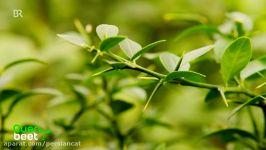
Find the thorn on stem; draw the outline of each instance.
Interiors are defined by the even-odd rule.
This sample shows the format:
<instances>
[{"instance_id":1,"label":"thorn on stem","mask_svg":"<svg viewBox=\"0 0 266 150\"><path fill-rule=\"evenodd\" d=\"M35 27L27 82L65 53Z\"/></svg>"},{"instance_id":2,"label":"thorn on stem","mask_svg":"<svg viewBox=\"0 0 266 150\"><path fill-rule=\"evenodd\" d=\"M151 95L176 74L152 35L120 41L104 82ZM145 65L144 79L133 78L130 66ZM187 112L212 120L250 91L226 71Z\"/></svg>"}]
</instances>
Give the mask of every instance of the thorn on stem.
<instances>
[{"instance_id":1,"label":"thorn on stem","mask_svg":"<svg viewBox=\"0 0 266 150\"><path fill-rule=\"evenodd\" d=\"M218 90L222 98L224 103L225 103L226 107L230 107L229 106L227 102L226 95L225 97L224 90L222 88L218 88Z\"/></svg>"}]
</instances>

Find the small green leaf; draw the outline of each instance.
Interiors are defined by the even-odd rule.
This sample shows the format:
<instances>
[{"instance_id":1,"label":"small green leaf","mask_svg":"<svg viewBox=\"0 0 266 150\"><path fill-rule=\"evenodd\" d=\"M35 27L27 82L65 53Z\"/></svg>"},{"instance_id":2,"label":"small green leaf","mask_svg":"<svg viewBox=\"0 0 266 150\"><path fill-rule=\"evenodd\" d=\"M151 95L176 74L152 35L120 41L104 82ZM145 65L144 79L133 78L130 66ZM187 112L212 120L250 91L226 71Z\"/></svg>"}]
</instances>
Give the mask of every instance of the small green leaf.
<instances>
[{"instance_id":1,"label":"small green leaf","mask_svg":"<svg viewBox=\"0 0 266 150\"><path fill-rule=\"evenodd\" d=\"M191 71L175 71L170 73L165 77L165 81L168 82L172 80L179 79L177 78L182 78L187 80L196 82L200 82L204 81L204 77L206 76L199 73Z\"/></svg>"},{"instance_id":2,"label":"small green leaf","mask_svg":"<svg viewBox=\"0 0 266 150\"><path fill-rule=\"evenodd\" d=\"M115 37L110 37L103 40L100 44L100 50L102 51L106 51L113 47L117 45L123 40L126 38L122 36L113 36Z\"/></svg>"},{"instance_id":3,"label":"small green leaf","mask_svg":"<svg viewBox=\"0 0 266 150\"><path fill-rule=\"evenodd\" d=\"M85 41L81 35L75 32L66 32L68 33L58 34L57 35L57 36L73 44L84 48L88 47L87 43Z\"/></svg>"},{"instance_id":4,"label":"small green leaf","mask_svg":"<svg viewBox=\"0 0 266 150\"><path fill-rule=\"evenodd\" d=\"M222 57L221 66L221 70L223 78L226 83L235 76L239 74L242 69L247 65L250 59L252 54L251 47L250 39L246 37L240 37L231 43L226 49Z\"/></svg>"},{"instance_id":5,"label":"small green leaf","mask_svg":"<svg viewBox=\"0 0 266 150\"><path fill-rule=\"evenodd\" d=\"M265 101L266 99L266 94L262 94L264 95L260 95L250 99L251 100L248 100L244 103L237 107L230 116L231 117L237 113L242 109L247 106L256 105L257 105L263 101Z\"/></svg>"},{"instance_id":6,"label":"small green leaf","mask_svg":"<svg viewBox=\"0 0 266 150\"><path fill-rule=\"evenodd\" d=\"M133 59L134 55L136 55L138 51L139 52L142 48L142 46L136 42L127 38L128 39L126 39L119 43L119 45L121 49L126 55L128 57L131 59Z\"/></svg>"},{"instance_id":7,"label":"small green leaf","mask_svg":"<svg viewBox=\"0 0 266 150\"><path fill-rule=\"evenodd\" d=\"M212 49L213 49L214 46L212 45L208 45L210 46L205 46L191 51L185 54L182 61L181 66L182 66L192 61L208 52Z\"/></svg>"},{"instance_id":8,"label":"small green leaf","mask_svg":"<svg viewBox=\"0 0 266 150\"><path fill-rule=\"evenodd\" d=\"M14 61L10 63L5 66L4 65L3 71L5 71L19 64L30 62L33 62L43 64L47 64L45 62L34 58L24 58L26 59L22 59Z\"/></svg>"},{"instance_id":9,"label":"small green leaf","mask_svg":"<svg viewBox=\"0 0 266 150\"><path fill-rule=\"evenodd\" d=\"M113 25L103 24L99 25L96 27L96 32L98 36L101 40L103 40L110 37L117 36L119 31L118 27Z\"/></svg>"},{"instance_id":10,"label":"small green leaf","mask_svg":"<svg viewBox=\"0 0 266 150\"><path fill-rule=\"evenodd\" d=\"M240 137L241 138L246 138L256 141L258 140L254 135L246 131L238 129L223 129L225 130L221 130L210 134L204 137L205 138L211 138L218 137L224 145L225 144L231 142L238 141Z\"/></svg>"},{"instance_id":11,"label":"small green leaf","mask_svg":"<svg viewBox=\"0 0 266 150\"><path fill-rule=\"evenodd\" d=\"M266 64L263 63L264 60L262 60L266 58L265 56L264 58L260 59L254 60L248 63L248 64L240 73L241 80L242 79L246 79L251 76L259 72L266 70Z\"/></svg>"},{"instance_id":12,"label":"small green leaf","mask_svg":"<svg viewBox=\"0 0 266 150\"><path fill-rule=\"evenodd\" d=\"M179 57L174 54L167 52L165 52L159 55L159 57L160 61L163 66L168 72L172 72L175 71L175 70L180 59L180 57Z\"/></svg>"},{"instance_id":13,"label":"small green leaf","mask_svg":"<svg viewBox=\"0 0 266 150\"><path fill-rule=\"evenodd\" d=\"M181 65L181 63L178 69L178 71L189 71L191 65L189 64L191 63L188 63Z\"/></svg>"},{"instance_id":14,"label":"small green leaf","mask_svg":"<svg viewBox=\"0 0 266 150\"><path fill-rule=\"evenodd\" d=\"M188 71L190 67L190 62L194 60L208 52L214 47L213 45L209 45L209 46L202 47L191 51L187 53L184 55L179 68L177 69L180 71Z\"/></svg>"},{"instance_id":15,"label":"small green leaf","mask_svg":"<svg viewBox=\"0 0 266 150\"><path fill-rule=\"evenodd\" d=\"M179 34L175 40L177 41L181 39L182 38L195 33L198 32L203 32L209 34L216 34L214 33L223 34L215 27L214 27L206 25L198 25L193 27L192 27L185 30L180 34Z\"/></svg>"},{"instance_id":16,"label":"small green leaf","mask_svg":"<svg viewBox=\"0 0 266 150\"><path fill-rule=\"evenodd\" d=\"M134 105L125 101L119 100L113 100L110 105L111 105L112 110L115 115L121 114L122 112L126 111L134 106Z\"/></svg>"},{"instance_id":17,"label":"small green leaf","mask_svg":"<svg viewBox=\"0 0 266 150\"><path fill-rule=\"evenodd\" d=\"M144 47L136 53L134 55L131 59L133 60L142 55L154 47L161 43L167 41L165 40L159 40L161 41L157 41L150 44Z\"/></svg>"}]
</instances>

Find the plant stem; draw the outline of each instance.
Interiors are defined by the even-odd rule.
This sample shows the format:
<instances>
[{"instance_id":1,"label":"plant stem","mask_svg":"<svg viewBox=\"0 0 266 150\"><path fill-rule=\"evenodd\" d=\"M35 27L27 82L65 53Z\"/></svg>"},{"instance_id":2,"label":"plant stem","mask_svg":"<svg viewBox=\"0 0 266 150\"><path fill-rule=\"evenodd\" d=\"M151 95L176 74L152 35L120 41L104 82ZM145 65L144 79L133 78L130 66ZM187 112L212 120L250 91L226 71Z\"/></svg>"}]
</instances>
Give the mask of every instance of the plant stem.
<instances>
[{"instance_id":1,"label":"plant stem","mask_svg":"<svg viewBox=\"0 0 266 150\"><path fill-rule=\"evenodd\" d=\"M191 86L200 88L211 89L218 90L225 87L217 85L203 83L190 81L185 79L181 79L183 78L180 79L179 78L177 82L170 82L173 83L178 84L178 83L184 86ZM249 90L237 87L228 87L224 89L224 92L233 93L240 93L250 97L254 97L257 95L255 94L250 91Z\"/></svg>"},{"instance_id":2,"label":"plant stem","mask_svg":"<svg viewBox=\"0 0 266 150\"><path fill-rule=\"evenodd\" d=\"M185 86L191 86L196 87L209 89L213 89L217 90L223 88L222 86L211 84L196 82L191 81L181 78L179 78L177 83L182 85ZM166 77L166 75L158 73L159 72L152 71L136 64L135 63L135 68L134 68L130 66L125 67L125 69L129 69L136 70L142 72L144 72L155 77L159 79L162 79ZM225 90L225 92L232 93L241 93L246 95L250 97L254 97L257 95L246 89L238 87L227 87ZM176 83L175 81L174 83Z\"/></svg>"},{"instance_id":3,"label":"plant stem","mask_svg":"<svg viewBox=\"0 0 266 150\"><path fill-rule=\"evenodd\" d=\"M165 75L152 71L147 69L140 66L133 67L127 66L123 68L125 69L129 69L138 71L143 72L159 79L166 77L165 76Z\"/></svg>"},{"instance_id":4,"label":"plant stem","mask_svg":"<svg viewBox=\"0 0 266 150\"><path fill-rule=\"evenodd\" d=\"M127 66L122 69L130 69L135 70L146 73L159 79L163 79L167 76L166 75L147 69L137 64L127 60L117 55L110 53L102 53L113 59L126 65ZM173 83L180 84L186 86L191 86L196 87L209 89L213 89L217 90L223 88L223 86L216 85L212 84L203 83L190 81L182 78L181 78L176 82L170 82ZM224 93L225 92L232 93L241 93L250 97L254 97L257 95L248 90L240 87L228 87L223 89L225 89Z\"/></svg>"},{"instance_id":5,"label":"plant stem","mask_svg":"<svg viewBox=\"0 0 266 150\"><path fill-rule=\"evenodd\" d=\"M137 64L127 60L121 57L111 53L110 54L108 53L103 53L110 57L120 62L125 64L126 65L128 66L123 69L130 69L135 70L146 73L160 79L160 78L164 78L166 75L161 74L157 72L147 69L139 65L137 65Z\"/></svg>"}]
</instances>

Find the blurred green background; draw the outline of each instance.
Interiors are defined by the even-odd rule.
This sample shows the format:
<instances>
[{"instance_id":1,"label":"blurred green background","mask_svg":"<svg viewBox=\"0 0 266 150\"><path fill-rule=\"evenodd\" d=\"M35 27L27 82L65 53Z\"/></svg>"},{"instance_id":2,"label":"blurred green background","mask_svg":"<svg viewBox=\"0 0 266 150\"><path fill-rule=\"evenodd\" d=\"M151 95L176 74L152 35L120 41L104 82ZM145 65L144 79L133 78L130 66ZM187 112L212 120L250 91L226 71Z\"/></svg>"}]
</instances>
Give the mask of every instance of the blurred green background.
<instances>
[{"instance_id":1,"label":"blurred green background","mask_svg":"<svg viewBox=\"0 0 266 150\"><path fill-rule=\"evenodd\" d=\"M84 24L92 24L94 36L96 26L104 23L118 26L121 34L127 36L143 45L162 39L167 39L165 43L153 51L167 51L178 54L212 43L206 34L197 33L183 38L178 42L174 40L183 30L201 23L217 26L223 23L226 19L226 13L237 11L244 13L251 17L254 22L254 34L252 43L255 57L266 52L266 0L260 0L0 0L0 67L19 58L34 57L39 58L47 62L49 66L43 66L36 64L24 64L9 71L0 79L0 88L5 87L16 88L25 90L40 87L50 87L57 88L68 95L68 91L65 76L70 73L89 73L93 67L89 65L91 58L77 47L59 39L55 34L75 30L73 22L77 18ZM167 149L171 150L218 149L226 149L222 146L215 147L209 142L198 143L199 139L206 134L227 127L239 127L250 131L250 123L245 117L228 119L229 114L234 106L226 108L221 101L210 103L203 103L207 90L190 87L183 87L175 85L166 85L157 92L148 109L147 114L172 125L172 129L158 126L144 128L135 136L128 150L151 149L155 145L166 142L170 143ZM44 97L35 97L21 102L6 123L7 128L11 128L14 123L29 124L29 123L52 127L58 133L60 131L52 123L55 118L64 118L68 120L77 110L78 104L72 103L54 107L50 105L56 100ZM198 71L208 76L207 81L216 84L223 83L219 74L219 66L214 59L209 59L213 54L209 54L192 66L192 70ZM83 147L96 147L108 149L112 146L112 139L105 138L96 132L83 135L83 132L79 131ZM121 128L125 130L133 124L136 117L141 110L141 106L123 114L121 118ZM79 127L84 128L98 117L94 112L87 112L79 122ZM183 19L171 20L171 13L192 16L197 19ZM23 9L23 18L13 18L13 9ZM262 112L256 112L259 117ZM245 112L239 115L246 116ZM125 93L131 92L125 89ZM151 89L147 89L148 94Z\"/></svg>"}]
</instances>

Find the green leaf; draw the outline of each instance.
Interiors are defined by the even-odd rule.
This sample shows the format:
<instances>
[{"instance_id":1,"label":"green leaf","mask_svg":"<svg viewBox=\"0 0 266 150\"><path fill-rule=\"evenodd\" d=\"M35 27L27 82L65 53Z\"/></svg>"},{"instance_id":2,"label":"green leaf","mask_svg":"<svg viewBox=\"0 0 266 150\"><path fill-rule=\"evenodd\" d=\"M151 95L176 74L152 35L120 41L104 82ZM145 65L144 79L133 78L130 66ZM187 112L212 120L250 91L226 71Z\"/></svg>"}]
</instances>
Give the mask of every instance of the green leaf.
<instances>
[{"instance_id":1,"label":"green leaf","mask_svg":"<svg viewBox=\"0 0 266 150\"><path fill-rule=\"evenodd\" d=\"M260 95L250 99L251 100L248 100L244 103L239 106L235 109L234 110L232 114L229 116L231 117L237 113L244 108L244 107L253 105L257 105L263 101L265 101L266 99L266 94L262 94L264 95Z\"/></svg>"},{"instance_id":2,"label":"green leaf","mask_svg":"<svg viewBox=\"0 0 266 150\"><path fill-rule=\"evenodd\" d=\"M191 65L189 64L191 63L188 63L181 65L181 63L178 69L178 71L189 71Z\"/></svg>"},{"instance_id":3,"label":"green leaf","mask_svg":"<svg viewBox=\"0 0 266 150\"><path fill-rule=\"evenodd\" d=\"M205 136L204 138L213 138L215 137L220 139L223 144L225 144L231 142L237 141L241 138L245 138L250 139L256 141L258 140L254 135L246 131L238 129L223 129L225 130L221 130L210 134Z\"/></svg>"},{"instance_id":4,"label":"green leaf","mask_svg":"<svg viewBox=\"0 0 266 150\"><path fill-rule=\"evenodd\" d=\"M150 44L146 46L140 50L136 53L134 55L131 59L133 60L142 55L154 47L161 43L167 41L165 40L159 40L161 41L157 41Z\"/></svg>"},{"instance_id":5,"label":"green leaf","mask_svg":"<svg viewBox=\"0 0 266 150\"><path fill-rule=\"evenodd\" d=\"M14 89L4 89L0 91L0 102L2 102L17 95L18 94L22 93L18 90Z\"/></svg>"},{"instance_id":6,"label":"green leaf","mask_svg":"<svg viewBox=\"0 0 266 150\"><path fill-rule=\"evenodd\" d=\"M246 37L240 37L231 43L226 49L222 57L221 66L221 70L223 78L226 83L235 76L239 74L242 69L247 65L250 59L252 54L251 47L250 39Z\"/></svg>"},{"instance_id":7,"label":"green leaf","mask_svg":"<svg viewBox=\"0 0 266 150\"><path fill-rule=\"evenodd\" d=\"M266 58L266 57L265 57L261 59L250 61L252 62L249 62L247 66L240 72L240 75L241 79L246 79L259 72L266 70L266 65L264 62L263 64L264 60L262 60Z\"/></svg>"},{"instance_id":8,"label":"green leaf","mask_svg":"<svg viewBox=\"0 0 266 150\"><path fill-rule=\"evenodd\" d=\"M187 53L184 55L179 68L177 69L180 71L188 71L190 67L190 62L194 60L208 52L214 47L213 45L209 45L209 46L202 47L191 51Z\"/></svg>"},{"instance_id":9,"label":"green leaf","mask_svg":"<svg viewBox=\"0 0 266 150\"><path fill-rule=\"evenodd\" d=\"M5 115L6 118L12 111L16 105L17 103L26 98L31 96L38 95L49 95L56 96L63 95L58 90L49 88L39 88L37 89L33 89L29 91L21 93L22 94L17 94L14 98L14 99L10 105L8 109L8 111Z\"/></svg>"},{"instance_id":10,"label":"green leaf","mask_svg":"<svg viewBox=\"0 0 266 150\"><path fill-rule=\"evenodd\" d=\"M47 64L45 62L34 58L26 58L18 60L17 60L10 63L5 66L4 65L3 71L5 71L19 64L25 63L32 62L43 64Z\"/></svg>"},{"instance_id":11,"label":"green leaf","mask_svg":"<svg viewBox=\"0 0 266 150\"><path fill-rule=\"evenodd\" d=\"M67 41L71 43L72 44L85 48L89 46L87 44L81 35L75 32L66 32L68 33L57 34L58 37L62 38L62 39Z\"/></svg>"},{"instance_id":12,"label":"green leaf","mask_svg":"<svg viewBox=\"0 0 266 150\"><path fill-rule=\"evenodd\" d=\"M165 81L168 82L176 79L181 78L191 81L197 82L201 82L204 81L204 77L206 76L199 73L191 71L175 71L170 73L165 77Z\"/></svg>"},{"instance_id":13,"label":"green leaf","mask_svg":"<svg viewBox=\"0 0 266 150\"><path fill-rule=\"evenodd\" d=\"M142 46L136 42L127 38L128 39L126 39L119 43L119 45L121 49L126 55L128 57L131 59L133 59L133 56L137 54L137 52L139 52L142 48Z\"/></svg>"},{"instance_id":14,"label":"green leaf","mask_svg":"<svg viewBox=\"0 0 266 150\"><path fill-rule=\"evenodd\" d=\"M175 40L177 41L181 39L182 38L195 33L198 32L204 32L208 34L216 34L214 33L223 34L215 27L214 27L206 25L198 25L193 27L192 27L185 30L180 34L179 34Z\"/></svg>"},{"instance_id":15,"label":"green leaf","mask_svg":"<svg viewBox=\"0 0 266 150\"><path fill-rule=\"evenodd\" d=\"M122 36L115 36L113 37L107 38L103 40L100 44L100 50L103 51L109 50L111 48L117 45L123 40L126 38Z\"/></svg>"},{"instance_id":16,"label":"green leaf","mask_svg":"<svg viewBox=\"0 0 266 150\"><path fill-rule=\"evenodd\" d=\"M119 31L118 27L113 25L103 24L99 25L96 27L96 32L98 36L101 40L103 40L110 37L117 36Z\"/></svg>"},{"instance_id":17,"label":"green leaf","mask_svg":"<svg viewBox=\"0 0 266 150\"><path fill-rule=\"evenodd\" d=\"M210 51L212 49L213 49L214 46L212 45L208 45L210 46L205 46L191 51L185 54L182 60L181 66L182 66L192 61L193 60L194 60Z\"/></svg>"},{"instance_id":18,"label":"green leaf","mask_svg":"<svg viewBox=\"0 0 266 150\"><path fill-rule=\"evenodd\" d=\"M174 54L167 52L165 52L159 55L159 57L160 61L163 66L168 72L172 72L175 71L175 70L180 59L180 57L179 57Z\"/></svg>"},{"instance_id":19,"label":"green leaf","mask_svg":"<svg viewBox=\"0 0 266 150\"><path fill-rule=\"evenodd\" d=\"M214 51L216 62L220 63L223 55L227 47L227 45L232 41L227 39L221 38L219 38L219 39L215 41L214 47Z\"/></svg>"},{"instance_id":20,"label":"green leaf","mask_svg":"<svg viewBox=\"0 0 266 150\"><path fill-rule=\"evenodd\" d=\"M134 106L134 105L125 101L119 100L115 100L111 101L111 105L110 103L113 113L116 115L120 114L125 111L126 111Z\"/></svg>"}]
</instances>

